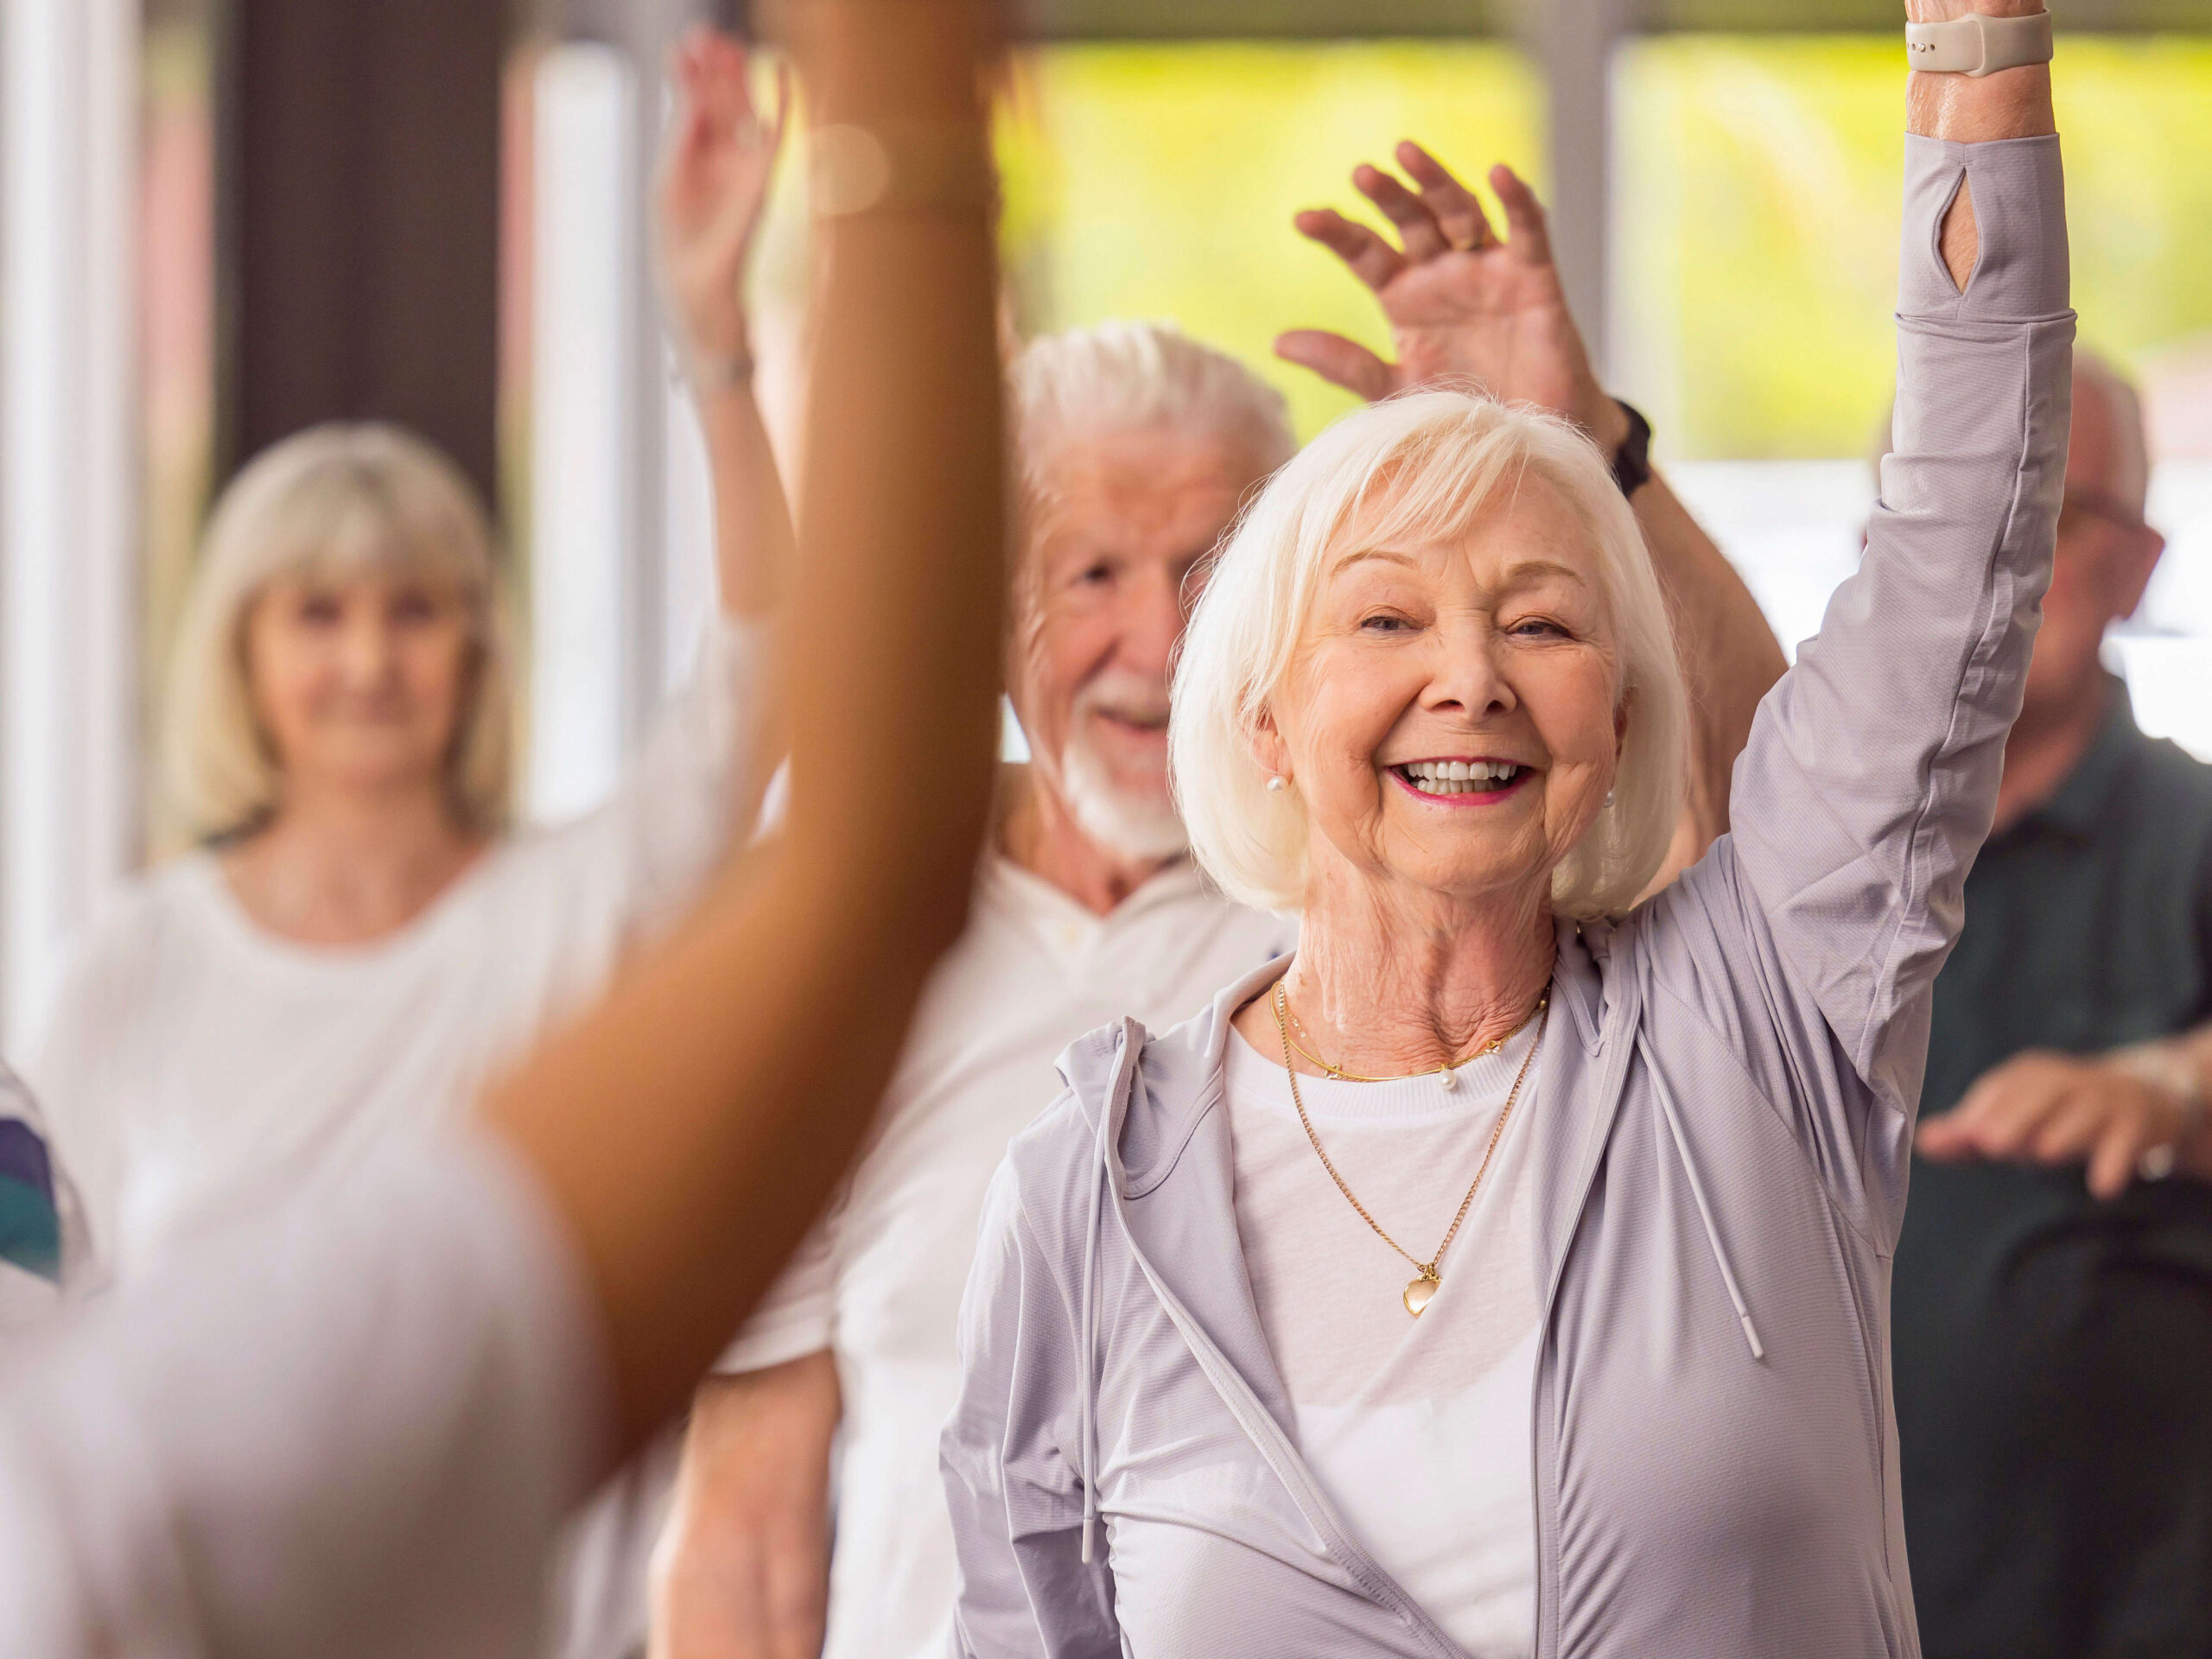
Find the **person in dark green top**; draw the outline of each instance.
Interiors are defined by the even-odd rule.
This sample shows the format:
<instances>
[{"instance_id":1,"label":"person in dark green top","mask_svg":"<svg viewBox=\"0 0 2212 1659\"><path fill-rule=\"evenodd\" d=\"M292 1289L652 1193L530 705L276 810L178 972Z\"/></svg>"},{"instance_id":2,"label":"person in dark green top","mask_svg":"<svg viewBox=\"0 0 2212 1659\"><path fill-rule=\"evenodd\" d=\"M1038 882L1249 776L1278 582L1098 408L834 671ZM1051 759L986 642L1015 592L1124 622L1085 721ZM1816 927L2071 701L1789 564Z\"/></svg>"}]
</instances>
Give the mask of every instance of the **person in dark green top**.
<instances>
[{"instance_id":1,"label":"person in dark green top","mask_svg":"<svg viewBox=\"0 0 2212 1659\"><path fill-rule=\"evenodd\" d=\"M2109 368L2077 352L2069 457L2054 575L2019 721L2010 738L1994 830L1967 881L1965 931L1936 985L1918 1149L1893 1279L1893 1370L1908 1548L1926 1659L2212 1655L2212 1134L2203 1120L2212 1000L2212 768L2136 728L2124 687L2102 670L2097 650L2107 625L2136 609L2164 543L2142 519L2148 467L2136 397Z\"/></svg>"}]
</instances>

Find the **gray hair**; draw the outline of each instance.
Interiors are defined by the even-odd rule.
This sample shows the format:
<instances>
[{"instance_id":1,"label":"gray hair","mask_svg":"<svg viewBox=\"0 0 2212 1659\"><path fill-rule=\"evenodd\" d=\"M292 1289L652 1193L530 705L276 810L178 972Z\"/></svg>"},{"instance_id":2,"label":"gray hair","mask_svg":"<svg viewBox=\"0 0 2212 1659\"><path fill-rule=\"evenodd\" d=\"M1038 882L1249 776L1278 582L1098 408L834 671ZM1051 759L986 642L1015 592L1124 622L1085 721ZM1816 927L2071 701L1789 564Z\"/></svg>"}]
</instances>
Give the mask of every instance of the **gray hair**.
<instances>
[{"instance_id":1,"label":"gray hair","mask_svg":"<svg viewBox=\"0 0 2212 1659\"><path fill-rule=\"evenodd\" d=\"M1192 340L1168 322L1110 321L1040 338L1028 345L1011 365L1009 390L1023 485L1033 494L1045 485L1052 456L1070 440L1109 432L1160 428L1225 439L1247 451L1259 475L1274 472L1297 450L1284 397L1236 358Z\"/></svg>"},{"instance_id":2,"label":"gray hair","mask_svg":"<svg viewBox=\"0 0 2212 1659\"><path fill-rule=\"evenodd\" d=\"M250 607L273 582L304 574L344 578L371 571L401 569L454 582L470 613L477 661L448 765L454 807L474 828L498 828L507 814L513 753L506 634L487 515L465 475L433 446L393 425L331 423L314 427L270 446L245 467L225 490L212 514L172 660L164 719L162 770L168 805L195 839L218 838L258 824L278 805L281 772L253 712L244 631Z\"/></svg>"}]
</instances>

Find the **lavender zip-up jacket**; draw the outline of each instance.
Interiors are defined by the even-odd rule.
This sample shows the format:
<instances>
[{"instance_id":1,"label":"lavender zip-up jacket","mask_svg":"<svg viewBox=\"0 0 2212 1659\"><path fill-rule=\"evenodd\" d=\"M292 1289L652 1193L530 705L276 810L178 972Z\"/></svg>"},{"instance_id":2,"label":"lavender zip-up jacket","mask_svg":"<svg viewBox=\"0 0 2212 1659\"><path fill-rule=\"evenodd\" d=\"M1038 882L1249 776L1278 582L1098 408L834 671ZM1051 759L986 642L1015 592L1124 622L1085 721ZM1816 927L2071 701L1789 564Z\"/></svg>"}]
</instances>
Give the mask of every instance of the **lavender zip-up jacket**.
<instances>
[{"instance_id":1,"label":"lavender zip-up jacket","mask_svg":"<svg viewBox=\"0 0 2212 1659\"><path fill-rule=\"evenodd\" d=\"M1962 880L1988 828L2052 554L2068 435L2071 335L2061 167L2055 137L1966 145L1908 138L1897 424L1862 567L1762 708L1734 775L1732 834L1671 888L1617 925L1563 925L1529 1160L1546 1305L1532 1410L1537 1598L1531 1649L1544 1659L1838 1659L1918 1654L1900 1510L1888 1345L1889 1289L1936 975L1961 926ZM1011 1148L989 1199L960 1326L966 1382L942 1451L961 1572L954 1649L979 1659L1262 1659L1346 1654L1455 1659L1460 1649L1354 1540L1299 1457L1290 1404L1256 1317L1236 1226L1222 1063L1230 1014L1278 969L1227 988L1199 1018L1156 1038L1129 1020L1078 1040L1062 1061L1068 1090ZM1962 180L1971 180L1980 261L1961 296L1937 254L1939 219Z\"/></svg>"}]
</instances>

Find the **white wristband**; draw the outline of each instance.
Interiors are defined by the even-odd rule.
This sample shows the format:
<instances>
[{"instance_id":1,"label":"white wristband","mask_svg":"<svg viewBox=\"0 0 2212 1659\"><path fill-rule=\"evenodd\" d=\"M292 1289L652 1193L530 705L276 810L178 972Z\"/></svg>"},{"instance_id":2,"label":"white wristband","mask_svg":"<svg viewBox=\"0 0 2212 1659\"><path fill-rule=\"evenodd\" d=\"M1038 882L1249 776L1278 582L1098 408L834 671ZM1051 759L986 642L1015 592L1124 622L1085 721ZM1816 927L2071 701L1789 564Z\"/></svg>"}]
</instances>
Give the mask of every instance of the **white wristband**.
<instances>
[{"instance_id":1,"label":"white wristband","mask_svg":"<svg viewBox=\"0 0 2212 1659\"><path fill-rule=\"evenodd\" d=\"M2051 61L2054 53L2051 16L2047 10L2026 16L1995 17L1976 13L1948 22L1908 25L1905 31L1910 68L1918 71L1961 73L1978 78L2007 68Z\"/></svg>"}]
</instances>

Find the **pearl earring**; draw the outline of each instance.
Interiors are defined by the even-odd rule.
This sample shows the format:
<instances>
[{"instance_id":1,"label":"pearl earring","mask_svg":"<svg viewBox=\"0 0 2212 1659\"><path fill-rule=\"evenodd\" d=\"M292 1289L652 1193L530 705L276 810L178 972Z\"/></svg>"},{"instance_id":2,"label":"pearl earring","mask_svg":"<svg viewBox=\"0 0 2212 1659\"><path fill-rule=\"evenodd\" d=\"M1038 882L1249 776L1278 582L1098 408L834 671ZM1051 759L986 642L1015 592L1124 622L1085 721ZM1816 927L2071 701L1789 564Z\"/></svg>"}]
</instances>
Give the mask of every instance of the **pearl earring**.
<instances>
[{"instance_id":1,"label":"pearl earring","mask_svg":"<svg viewBox=\"0 0 2212 1659\"><path fill-rule=\"evenodd\" d=\"M1616 791L1610 789L1604 801L1604 809L1611 810L1616 804Z\"/></svg>"},{"instance_id":2,"label":"pearl earring","mask_svg":"<svg viewBox=\"0 0 2212 1659\"><path fill-rule=\"evenodd\" d=\"M1283 775L1273 774L1268 778L1265 786L1269 792L1279 793L1287 789L1287 780Z\"/></svg>"}]
</instances>

